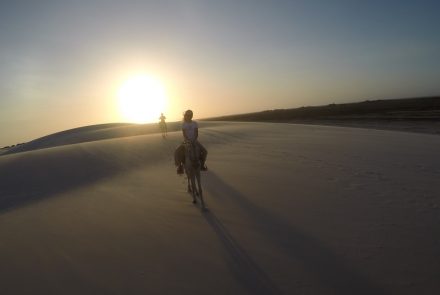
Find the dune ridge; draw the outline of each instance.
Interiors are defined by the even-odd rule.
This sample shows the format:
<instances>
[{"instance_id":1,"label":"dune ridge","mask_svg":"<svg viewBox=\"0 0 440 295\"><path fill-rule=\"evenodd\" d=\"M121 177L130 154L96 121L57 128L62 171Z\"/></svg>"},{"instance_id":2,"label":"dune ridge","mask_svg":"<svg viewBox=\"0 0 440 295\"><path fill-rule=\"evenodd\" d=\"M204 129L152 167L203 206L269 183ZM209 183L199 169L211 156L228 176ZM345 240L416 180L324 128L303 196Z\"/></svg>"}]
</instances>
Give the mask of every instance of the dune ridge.
<instances>
[{"instance_id":1,"label":"dune ridge","mask_svg":"<svg viewBox=\"0 0 440 295\"><path fill-rule=\"evenodd\" d=\"M45 148L78 143L110 139L121 137L126 137L150 134L159 132L158 124L154 123L150 124L113 123L112 123L102 124L86 126L67 130L41 137L21 145L11 148L3 154L8 154ZM178 130L180 124L176 122L168 123L169 131L174 131Z\"/></svg>"}]
</instances>

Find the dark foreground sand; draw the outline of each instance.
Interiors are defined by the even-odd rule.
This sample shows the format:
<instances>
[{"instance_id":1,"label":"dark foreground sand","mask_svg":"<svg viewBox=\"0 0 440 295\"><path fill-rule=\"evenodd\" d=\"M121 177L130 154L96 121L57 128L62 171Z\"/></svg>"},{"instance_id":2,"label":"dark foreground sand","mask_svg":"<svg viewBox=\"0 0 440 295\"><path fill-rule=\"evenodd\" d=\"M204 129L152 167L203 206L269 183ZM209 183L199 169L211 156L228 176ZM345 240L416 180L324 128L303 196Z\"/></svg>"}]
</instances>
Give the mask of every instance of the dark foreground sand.
<instances>
[{"instance_id":1,"label":"dark foreground sand","mask_svg":"<svg viewBox=\"0 0 440 295\"><path fill-rule=\"evenodd\" d=\"M182 136L175 131L165 140L155 134L91 141L0 156L0 294L438 294L440 290L440 184L440 137L434 135L350 128L264 123L226 123L204 122L200 138L209 150L209 171L202 175L209 212L203 212L193 204L185 189L185 179L177 176L172 161L172 152Z\"/></svg>"}]
</instances>

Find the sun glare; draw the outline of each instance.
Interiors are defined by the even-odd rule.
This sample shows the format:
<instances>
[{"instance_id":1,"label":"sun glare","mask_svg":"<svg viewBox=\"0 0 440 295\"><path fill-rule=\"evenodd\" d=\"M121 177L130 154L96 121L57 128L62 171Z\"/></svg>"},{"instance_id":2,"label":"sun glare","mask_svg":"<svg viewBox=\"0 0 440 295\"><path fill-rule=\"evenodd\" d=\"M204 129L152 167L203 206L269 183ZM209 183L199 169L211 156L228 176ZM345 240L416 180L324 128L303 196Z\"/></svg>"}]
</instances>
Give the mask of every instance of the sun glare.
<instances>
[{"instance_id":1,"label":"sun glare","mask_svg":"<svg viewBox=\"0 0 440 295\"><path fill-rule=\"evenodd\" d=\"M161 81L151 76L142 75L133 77L124 82L120 88L118 93L119 105L119 110L124 121L135 123L149 123L157 121L162 111L163 113L166 106L167 100L165 89Z\"/></svg>"}]
</instances>

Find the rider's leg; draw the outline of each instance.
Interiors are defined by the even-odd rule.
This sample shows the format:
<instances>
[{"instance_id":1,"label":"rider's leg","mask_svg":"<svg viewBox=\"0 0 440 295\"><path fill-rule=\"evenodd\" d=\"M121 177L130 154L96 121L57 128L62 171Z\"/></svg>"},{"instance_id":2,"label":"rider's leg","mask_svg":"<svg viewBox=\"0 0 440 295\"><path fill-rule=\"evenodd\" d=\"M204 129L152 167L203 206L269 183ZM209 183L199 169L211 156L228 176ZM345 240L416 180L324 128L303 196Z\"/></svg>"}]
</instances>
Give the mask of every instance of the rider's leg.
<instances>
[{"instance_id":1,"label":"rider's leg","mask_svg":"<svg viewBox=\"0 0 440 295\"><path fill-rule=\"evenodd\" d=\"M184 153L185 155L184 145L182 144L175 150L174 157L175 161L175 165L177 166L181 165L184 161Z\"/></svg>"},{"instance_id":2,"label":"rider's leg","mask_svg":"<svg viewBox=\"0 0 440 295\"><path fill-rule=\"evenodd\" d=\"M198 147L199 145L201 160L201 169L202 171L206 171L207 169L207 167L205 163L206 162L207 156L208 153L206 149L201 143L197 141Z\"/></svg>"},{"instance_id":3,"label":"rider's leg","mask_svg":"<svg viewBox=\"0 0 440 295\"><path fill-rule=\"evenodd\" d=\"M184 162L184 147L182 143L175 151L174 156L175 160L175 164L178 168L177 169L177 173L179 174L183 174L183 167L182 163Z\"/></svg>"}]
</instances>

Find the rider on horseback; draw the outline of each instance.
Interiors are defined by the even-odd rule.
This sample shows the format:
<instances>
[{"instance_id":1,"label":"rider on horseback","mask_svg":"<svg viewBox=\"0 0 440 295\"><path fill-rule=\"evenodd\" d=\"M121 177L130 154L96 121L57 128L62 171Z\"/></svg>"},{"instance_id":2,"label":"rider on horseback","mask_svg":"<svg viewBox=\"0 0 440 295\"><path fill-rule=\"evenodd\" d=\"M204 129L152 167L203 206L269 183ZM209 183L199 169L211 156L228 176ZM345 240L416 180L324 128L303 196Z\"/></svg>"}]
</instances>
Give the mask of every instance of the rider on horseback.
<instances>
[{"instance_id":1,"label":"rider on horseback","mask_svg":"<svg viewBox=\"0 0 440 295\"><path fill-rule=\"evenodd\" d=\"M159 118L161 123L165 123L165 120L166 118L163 114L162 112L161 115Z\"/></svg>"},{"instance_id":2,"label":"rider on horseback","mask_svg":"<svg viewBox=\"0 0 440 295\"><path fill-rule=\"evenodd\" d=\"M165 121L166 117L165 117L162 112L161 115L159 118L160 122L159 123L159 127L162 133L162 137L165 138L167 134L167 126Z\"/></svg>"},{"instance_id":3,"label":"rider on horseback","mask_svg":"<svg viewBox=\"0 0 440 295\"><path fill-rule=\"evenodd\" d=\"M184 121L182 126L182 130L185 141L193 142L193 143L198 145L200 151L201 161L201 166L200 170L207 171L207 167L205 163L207 156L207 151L199 141L197 140L198 136L198 126L197 122L192 120L193 114L192 110L187 110L184 114ZM182 144L175 150L175 165L178 166L177 171L178 174L183 174L183 163L185 159L185 154L184 145Z\"/></svg>"}]
</instances>

